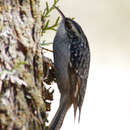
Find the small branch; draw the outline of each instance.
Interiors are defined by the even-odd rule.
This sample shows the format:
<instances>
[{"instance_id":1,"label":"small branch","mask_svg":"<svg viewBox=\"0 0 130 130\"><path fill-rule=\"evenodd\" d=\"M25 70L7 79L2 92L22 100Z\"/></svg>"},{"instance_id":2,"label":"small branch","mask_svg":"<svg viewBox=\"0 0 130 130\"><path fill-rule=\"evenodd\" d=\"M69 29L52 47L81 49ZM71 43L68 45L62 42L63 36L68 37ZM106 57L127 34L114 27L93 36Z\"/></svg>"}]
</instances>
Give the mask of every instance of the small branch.
<instances>
[{"instance_id":1,"label":"small branch","mask_svg":"<svg viewBox=\"0 0 130 130\"><path fill-rule=\"evenodd\" d=\"M50 21L51 20L47 20L47 22L45 22L46 18L48 18L49 17L51 12L55 9L55 7L59 0L54 0L54 2L52 6L50 8L47 1L46 3L46 7L43 13L42 20L45 24L44 25L42 31L42 33L44 33L49 30L57 31L56 30L56 28L58 25L60 17L58 17L53 25L49 25Z\"/></svg>"},{"instance_id":2,"label":"small branch","mask_svg":"<svg viewBox=\"0 0 130 130\"><path fill-rule=\"evenodd\" d=\"M43 47L41 48L45 50L51 52L52 52L54 51Z\"/></svg>"},{"instance_id":3,"label":"small branch","mask_svg":"<svg viewBox=\"0 0 130 130\"><path fill-rule=\"evenodd\" d=\"M46 2L46 7L43 13L43 19L47 18L48 16L49 18L49 15L54 8L55 10L55 7L59 0L54 0L54 2L52 6L52 7L49 8L48 2Z\"/></svg>"}]
</instances>

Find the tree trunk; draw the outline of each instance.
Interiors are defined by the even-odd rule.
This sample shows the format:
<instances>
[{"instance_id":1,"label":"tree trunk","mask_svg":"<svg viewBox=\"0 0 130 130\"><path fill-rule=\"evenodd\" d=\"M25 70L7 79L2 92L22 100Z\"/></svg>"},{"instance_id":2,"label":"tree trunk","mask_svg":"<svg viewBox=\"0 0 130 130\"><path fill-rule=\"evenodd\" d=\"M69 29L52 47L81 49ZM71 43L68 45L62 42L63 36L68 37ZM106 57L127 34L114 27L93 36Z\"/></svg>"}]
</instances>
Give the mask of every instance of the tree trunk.
<instances>
[{"instance_id":1,"label":"tree trunk","mask_svg":"<svg viewBox=\"0 0 130 130\"><path fill-rule=\"evenodd\" d=\"M44 56L43 58L42 50L40 46L41 39L41 28L44 24L41 20L43 8L43 0L0 0L0 130L12 130L16 129L23 130L45 130L45 123L47 120L46 115L47 105L45 101L47 97L47 92L45 88L43 82L44 84L43 78L49 66L48 66L43 62Z\"/></svg>"}]
</instances>

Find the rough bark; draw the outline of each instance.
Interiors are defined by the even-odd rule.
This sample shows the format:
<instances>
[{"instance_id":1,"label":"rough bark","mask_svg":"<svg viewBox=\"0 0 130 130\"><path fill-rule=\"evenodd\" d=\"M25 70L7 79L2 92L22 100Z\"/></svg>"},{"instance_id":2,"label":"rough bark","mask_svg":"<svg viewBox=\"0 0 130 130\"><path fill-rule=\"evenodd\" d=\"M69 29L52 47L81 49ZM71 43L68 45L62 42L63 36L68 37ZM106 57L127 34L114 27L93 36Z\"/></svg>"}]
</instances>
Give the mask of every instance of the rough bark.
<instances>
[{"instance_id":1,"label":"rough bark","mask_svg":"<svg viewBox=\"0 0 130 130\"><path fill-rule=\"evenodd\" d=\"M43 80L46 75L47 71L50 65L42 60L46 58L43 55L42 50L40 46L41 39L41 28L44 24L41 20L42 13L43 9L43 0L0 0L0 129L7 130L12 130L16 129L25 130L45 130L45 122L47 121L46 114L47 109L49 109L49 105L46 101L47 98L52 99L52 92L50 95L49 90L45 89ZM49 84L53 80L53 76L48 81ZM54 74L52 69L51 72Z\"/></svg>"}]
</instances>

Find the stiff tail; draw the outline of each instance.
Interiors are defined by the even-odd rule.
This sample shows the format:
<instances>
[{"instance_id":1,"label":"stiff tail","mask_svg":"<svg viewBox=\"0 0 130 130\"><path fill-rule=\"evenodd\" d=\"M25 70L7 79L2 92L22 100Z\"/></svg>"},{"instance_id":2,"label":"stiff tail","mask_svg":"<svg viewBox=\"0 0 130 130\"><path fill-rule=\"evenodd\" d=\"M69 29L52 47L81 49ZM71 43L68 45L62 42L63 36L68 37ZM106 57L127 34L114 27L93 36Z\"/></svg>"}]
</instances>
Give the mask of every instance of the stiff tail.
<instances>
[{"instance_id":1,"label":"stiff tail","mask_svg":"<svg viewBox=\"0 0 130 130\"><path fill-rule=\"evenodd\" d=\"M49 126L50 130L60 130L61 127L64 120L64 118L66 114L67 111L71 105L68 101L67 103L67 100L62 101L64 100L62 100L60 103L60 105L54 117Z\"/></svg>"}]
</instances>

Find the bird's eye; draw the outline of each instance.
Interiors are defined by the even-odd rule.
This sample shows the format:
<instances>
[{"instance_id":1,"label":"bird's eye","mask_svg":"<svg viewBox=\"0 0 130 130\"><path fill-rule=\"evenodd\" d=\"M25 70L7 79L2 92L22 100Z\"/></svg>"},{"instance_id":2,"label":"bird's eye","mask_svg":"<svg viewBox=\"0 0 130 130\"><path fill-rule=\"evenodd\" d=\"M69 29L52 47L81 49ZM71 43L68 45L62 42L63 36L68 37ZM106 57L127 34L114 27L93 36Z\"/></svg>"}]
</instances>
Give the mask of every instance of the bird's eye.
<instances>
[{"instance_id":1,"label":"bird's eye","mask_svg":"<svg viewBox=\"0 0 130 130\"><path fill-rule=\"evenodd\" d=\"M66 26L69 30L72 29L71 22L70 24L67 20L65 23Z\"/></svg>"}]
</instances>

